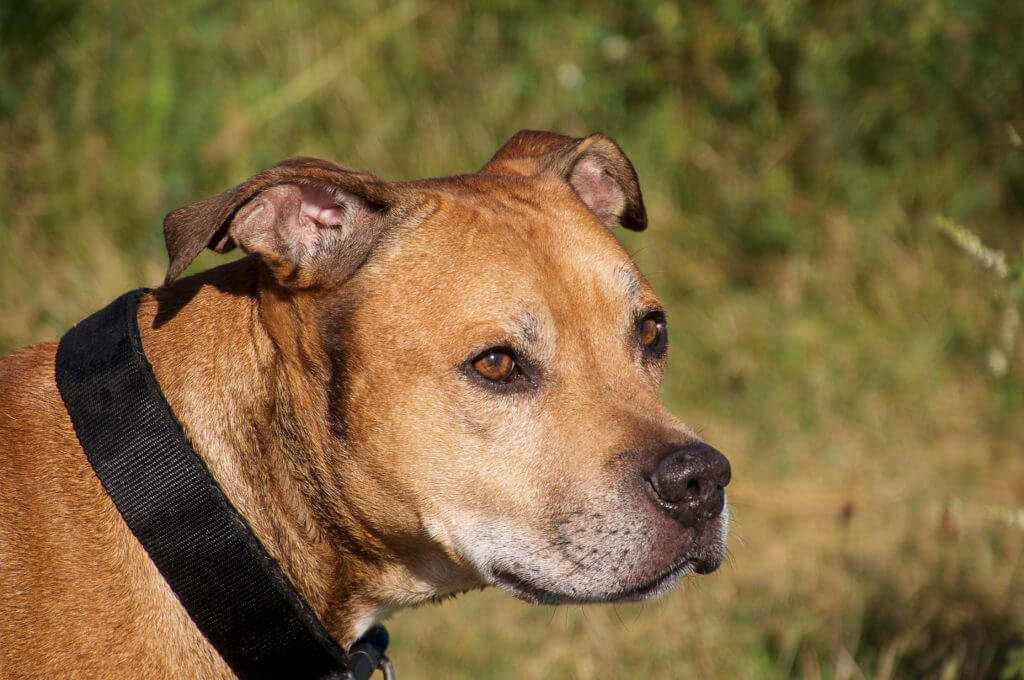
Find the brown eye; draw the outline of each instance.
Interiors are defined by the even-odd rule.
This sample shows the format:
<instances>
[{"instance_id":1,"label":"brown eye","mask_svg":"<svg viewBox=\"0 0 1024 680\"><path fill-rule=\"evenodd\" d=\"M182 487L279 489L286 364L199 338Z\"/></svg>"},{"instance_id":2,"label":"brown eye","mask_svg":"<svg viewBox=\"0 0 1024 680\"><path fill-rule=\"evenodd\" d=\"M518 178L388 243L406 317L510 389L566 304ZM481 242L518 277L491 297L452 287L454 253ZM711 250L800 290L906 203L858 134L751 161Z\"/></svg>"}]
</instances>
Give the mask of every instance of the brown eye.
<instances>
[{"instance_id":1,"label":"brown eye","mask_svg":"<svg viewBox=\"0 0 1024 680\"><path fill-rule=\"evenodd\" d=\"M640 329L640 340L642 345L649 348L654 346L659 340L662 330L662 324L653 318L648 317L642 321Z\"/></svg>"},{"instance_id":2,"label":"brown eye","mask_svg":"<svg viewBox=\"0 0 1024 680\"><path fill-rule=\"evenodd\" d=\"M637 329L638 338L646 355L651 356L661 356L666 350L667 338L664 313L660 311L654 311L649 313L638 322Z\"/></svg>"},{"instance_id":3,"label":"brown eye","mask_svg":"<svg viewBox=\"0 0 1024 680\"><path fill-rule=\"evenodd\" d=\"M640 326L640 343L645 347L649 347L657 341L657 336L658 332L657 323L651 318L646 318Z\"/></svg>"},{"instance_id":4,"label":"brown eye","mask_svg":"<svg viewBox=\"0 0 1024 680\"><path fill-rule=\"evenodd\" d=\"M506 352L499 350L488 350L473 362L474 369L483 377L494 382L511 382L518 374L518 368L514 359Z\"/></svg>"}]
</instances>

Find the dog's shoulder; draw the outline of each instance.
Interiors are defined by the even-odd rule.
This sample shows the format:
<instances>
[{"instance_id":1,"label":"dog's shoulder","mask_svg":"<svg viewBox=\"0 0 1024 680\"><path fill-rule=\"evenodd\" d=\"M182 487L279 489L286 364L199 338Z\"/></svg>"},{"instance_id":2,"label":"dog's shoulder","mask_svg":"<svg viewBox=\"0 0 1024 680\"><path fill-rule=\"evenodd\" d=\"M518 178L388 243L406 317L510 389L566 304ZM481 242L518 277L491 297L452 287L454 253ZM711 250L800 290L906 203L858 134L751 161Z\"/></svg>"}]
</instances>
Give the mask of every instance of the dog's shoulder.
<instances>
[{"instance_id":1,"label":"dog's shoulder","mask_svg":"<svg viewBox=\"0 0 1024 680\"><path fill-rule=\"evenodd\" d=\"M52 409L63 412L63 407L54 380L54 363L57 347L56 341L22 348L0 359L0 442L21 428L27 432L37 428L41 410L48 412Z\"/></svg>"}]
</instances>

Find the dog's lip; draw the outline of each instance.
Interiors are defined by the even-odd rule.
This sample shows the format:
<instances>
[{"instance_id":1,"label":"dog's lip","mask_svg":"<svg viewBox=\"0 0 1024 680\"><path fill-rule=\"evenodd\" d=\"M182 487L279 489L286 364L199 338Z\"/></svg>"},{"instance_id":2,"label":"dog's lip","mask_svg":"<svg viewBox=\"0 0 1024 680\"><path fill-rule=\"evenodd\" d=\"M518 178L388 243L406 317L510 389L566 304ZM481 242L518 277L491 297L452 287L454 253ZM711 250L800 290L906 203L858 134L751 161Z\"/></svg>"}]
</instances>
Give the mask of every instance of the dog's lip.
<instances>
[{"instance_id":1,"label":"dog's lip","mask_svg":"<svg viewBox=\"0 0 1024 680\"><path fill-rule=\"evenodd\" d=\"M646 583L620 593L615 599L620 601L627 600L643 599L659 591L667 584L674 581L678 576L694 572L699 563L692 557L688 557L677 564L665 570Z\"/></svg>"},{"instance_id":2,"label":"dog's lip","mask_svg":"<svg viewBox=\"0 0 1024 680\"><path fill-rule=\"evenodd\" d=\"M701 566L698 559L687 557L644 583L622 590L606 594L582 597L553 591L535 584L525 578L506 570L496 570L492 572L493 578L519 598L535 604L582 604L624 602L644 599L660 591L668 583L673 581L679 576L698 571Z\"/></svg>"}]
</instances>

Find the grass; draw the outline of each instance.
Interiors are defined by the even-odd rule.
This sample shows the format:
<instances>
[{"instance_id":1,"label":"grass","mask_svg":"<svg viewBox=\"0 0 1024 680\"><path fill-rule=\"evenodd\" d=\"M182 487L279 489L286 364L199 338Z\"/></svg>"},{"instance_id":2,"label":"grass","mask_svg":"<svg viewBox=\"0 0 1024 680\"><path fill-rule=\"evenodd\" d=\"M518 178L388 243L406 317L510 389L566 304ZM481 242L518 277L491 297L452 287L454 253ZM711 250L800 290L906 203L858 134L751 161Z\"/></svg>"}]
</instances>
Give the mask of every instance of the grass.
<instances>
[{"instance_id":1,"label":"grass","mask_svg":"<svg viewBox=\"0 0 1024 680\"><path fill-rule=\"evenodd\" d=\"M291 154L317 154L397 180L477 169L516 129L532 127L580 135L600 129L618 140L638 169L652 221L647 233L619 235L669 307L671 345L665 402L730 456L735 473L730 559L717 574L687 583L659 602L617 607L529 608L500 593L479 593L393 617L393 657L403 678L785 678L1024 677L1024 353L1019 332L1008 346L1001 331L1007 305L1020 307L1001 280L966 256L935 225L938 217L976 232L984 244L1018 262L1024 226L1024 54L1018 48L1024 9L1013 3L925 0L849 3L640 2L571 8L550 3L344 3L64 2L6 4L0 11L0 350L58 337L70 324L130 287L159 284L165 263L159 224L165 212L210 195ZM991 371L992 348L1004 353L1005 371ZM207 253L194 268L218 261Z\"/></svg>"}]
</instances>

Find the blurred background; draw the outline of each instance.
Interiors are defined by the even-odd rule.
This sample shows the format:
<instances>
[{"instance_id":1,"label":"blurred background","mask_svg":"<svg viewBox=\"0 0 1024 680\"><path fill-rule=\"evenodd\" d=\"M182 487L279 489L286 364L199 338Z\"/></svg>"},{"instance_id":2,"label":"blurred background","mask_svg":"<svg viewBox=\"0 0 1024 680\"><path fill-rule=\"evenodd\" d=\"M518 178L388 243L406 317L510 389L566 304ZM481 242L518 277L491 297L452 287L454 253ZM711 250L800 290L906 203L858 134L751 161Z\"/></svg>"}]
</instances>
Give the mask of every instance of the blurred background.
<instances>
[{"instance_id":1,"label":"blurred background","mask_svg":"<svg viewBox=\"0 0 1024 680\"><path fill-rule=\"evenodd\" d=\"M643 234L618 233L669 308L671 348L663 399L733 461L731 558L716 574L687 582L660 601L630 606L529 607L500 592L471 593L441 605L401 612L391 619L392 653L401 678L1024 678L1024 274L1024 2L949 0L610 2L570 6L547 1L437 2L108 2L55 0L0 4L0 352L58 337L71 324L131 287L159 285L166 263L160 226L165 213L223 190L289 155L314 154L398 180L477 170L517 129L540 128L580 136L600 130L617 140L637 167L652 224ZM219 262L208 252L191 271Z\"/></svg>"}]
</instances>

